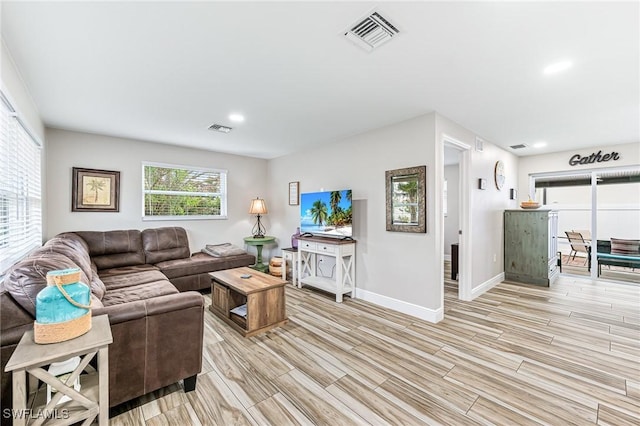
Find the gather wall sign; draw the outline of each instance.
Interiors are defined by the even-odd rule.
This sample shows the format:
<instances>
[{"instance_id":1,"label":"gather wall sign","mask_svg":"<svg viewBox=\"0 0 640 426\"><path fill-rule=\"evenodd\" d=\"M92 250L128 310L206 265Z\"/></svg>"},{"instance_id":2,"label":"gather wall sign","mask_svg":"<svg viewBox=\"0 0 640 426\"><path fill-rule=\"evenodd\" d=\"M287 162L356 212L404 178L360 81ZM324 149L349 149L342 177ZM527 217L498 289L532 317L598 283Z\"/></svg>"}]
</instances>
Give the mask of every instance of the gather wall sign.
<instances>
[{"instance_id":1,"label":"gather wall sign","mask_svg":"<svg viewBox=\"0 0 640 426\"><path fill-rule=\"evenodd\" d=\"M569 160L569 165L572 166L597 163L604 162L621 160L620 154L616 152L606 153L608 154L602 154L602 149L597 152L587 156L582 156L578 154L573 155Z\"/></svg>"}]
</instances>

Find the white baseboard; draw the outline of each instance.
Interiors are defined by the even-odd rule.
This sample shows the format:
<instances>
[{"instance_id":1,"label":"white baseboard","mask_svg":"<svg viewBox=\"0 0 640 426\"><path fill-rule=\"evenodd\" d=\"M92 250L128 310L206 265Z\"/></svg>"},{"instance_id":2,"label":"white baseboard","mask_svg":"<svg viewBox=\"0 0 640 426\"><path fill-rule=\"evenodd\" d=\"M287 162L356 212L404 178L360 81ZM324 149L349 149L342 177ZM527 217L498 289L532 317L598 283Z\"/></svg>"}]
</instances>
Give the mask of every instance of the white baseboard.
<instances>
[{"instance_id":1,"label":"white baseboard","mask_svg":"<svg viewBox=\"0 0 640 426\"><path fill-rule=\"evenodd\" d=\"M451 261L451 254L444 254L444 260L447 261Z\"/></svg>"},{"instance_id":2,"label":"white baseboard","mask_svg":"<svg viewBox=\"0 0 640 426\"><path fill-rule=\"evenodd\" d=\"M505 277L504 271L503 272L488 280L476 287L472 289L471 294L471 300L472 300L484 293L503 281L504 281Z\"/></svg>"},{"instance_id":3,"label":"white baseboard","mask_svg":"<svg viewBox=\"0 0 640 426\"><path fill-rule=\"evenodd\" d=\"M356 298L387 308L431 322L436 323L442 320L444 316L442 307L436 310L430 309L407 302L385 296L365 290L360 289L356 289Z\"/></svg>"}]
</instances>

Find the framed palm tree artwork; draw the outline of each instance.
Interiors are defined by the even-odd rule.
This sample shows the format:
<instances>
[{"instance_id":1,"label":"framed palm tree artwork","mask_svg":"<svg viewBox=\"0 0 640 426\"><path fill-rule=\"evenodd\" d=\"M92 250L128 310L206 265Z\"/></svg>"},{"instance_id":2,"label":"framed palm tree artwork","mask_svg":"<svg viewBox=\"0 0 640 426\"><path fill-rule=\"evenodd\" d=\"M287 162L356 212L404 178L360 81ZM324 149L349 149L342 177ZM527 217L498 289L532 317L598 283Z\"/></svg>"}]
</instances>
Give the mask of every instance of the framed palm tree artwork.
<instances>
[{"instance_id":1,"label":"framed palm tree artwork","mask_svg":"<svg viewBox=\"0 0 640 426\"><path fill-rule=\"evenodd\" d=\"M119 212L119 197L120 175L120 171L112 171L80 168L72 167L72 212Z\"/></svg>"}]
</instances>

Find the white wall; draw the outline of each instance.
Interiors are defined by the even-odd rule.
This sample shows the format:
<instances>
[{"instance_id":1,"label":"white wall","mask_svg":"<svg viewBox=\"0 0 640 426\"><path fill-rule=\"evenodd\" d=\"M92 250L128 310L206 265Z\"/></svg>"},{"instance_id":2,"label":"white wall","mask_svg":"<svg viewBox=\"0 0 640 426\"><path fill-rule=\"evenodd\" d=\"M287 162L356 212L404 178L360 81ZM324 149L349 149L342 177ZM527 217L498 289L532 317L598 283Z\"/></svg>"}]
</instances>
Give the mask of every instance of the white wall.
<instances>
[{"instance_id":1,"label":"white wall","mask_svg":"<svg viewBox=\"0 0 640 426\"><path fill-rule=\"evenodd\" d=\"M269 212L280 219L278 223L273 223L269 232L285 243L295 231L300 219L300 206L288 206L288 182L300 181L300 192L313 192L323 190L352 189L353 204L354 236L356 242L356 280L358 289L404 303L406 307L413 304L427 316L440 309L441 289L436 271L442 255L435 252L434 223L434 130L435 114L429 114L359 135L331 144L323 144L315 149L269 160ZM420 165L427 165L427 234L388 232L385 226L385 171Z\"/></svg>"},{"instance_id":2,"label":"white wall","mask_svg":"<svg viewBox=\"0 0 640 426\"><path fill-rule=\"evenodd\" d=\"M521 200L526 200L527 196L534 189L529 187L529 176L536 173L551 172L574 171L587 170L600 168L624 166L640 166L640 142L636 143L623 144L604 147L587 148L578 150L566 151L547 154L520 157L518 162L519 192ZM579 154L582 156L589 156L591 153L600 151L601 149L603 154L614 151L620 154L620 159L616 161L570 166L569 161L574 154Z\"/></svg>"},{"instance_id":3,"label":"white wall","mask_svg":"<svg viewBox=\"0 0 640 426\"><path fill-rule=\"evenodd\" d=\"M444 219L444 251L445 255L451 255L451 244L459 242L459 237L458 233L459 227L460 208L459 204L460 188L459 173L460 169L458 164L444 167L444 175L447 182L447 215Z\"/></svg>"},{"instance_id":4,"label":"white wall","mask_svg":"<svg viewBox=\"0 0 640 426\"><path fill-rule=\"evenodd\" d=\"M34 137L43 143L45 137L45 130L37 108L12 58L10 53L3 40L1 40L0 69L1 75L2 91L9 96L11 102L16 109L20 117Z\"/></svg>"},{"instance_id":5,"label":"white wall","mask_svg":"<svg viewBox=\"0 0 640 426\"><path fill-rule=\"evenodd\" d=\"M257 196L266 196L267 161L265 160L141 141L53 129L47 129L46 134L49 148L46 155L47 169L46 180L48 213L47 218L47 239L63 231L88 230L141 229L168 226L181 226L187 230L192 251L199 251L207 244L227 242L243 246L243 237L250 235L255 218L248 215L250 200ZM228 220L217 220L143 221L141 216L142 196L142 161L225 169L228 173ZM120 171L120 211L116 213L100 212L71 212L71 189L72 167L77 167ZM264 220L269 228L269 214Z\"/></svg>"}]
</instances>

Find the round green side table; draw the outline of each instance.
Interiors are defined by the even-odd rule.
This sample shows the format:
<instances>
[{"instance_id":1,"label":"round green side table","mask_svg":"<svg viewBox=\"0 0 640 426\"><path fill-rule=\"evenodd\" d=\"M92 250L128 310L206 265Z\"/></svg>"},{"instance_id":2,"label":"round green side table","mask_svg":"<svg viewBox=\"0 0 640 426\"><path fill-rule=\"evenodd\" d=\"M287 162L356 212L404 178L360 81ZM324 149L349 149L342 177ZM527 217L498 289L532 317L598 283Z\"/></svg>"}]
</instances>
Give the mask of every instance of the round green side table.
<instances>
[{"instance_id":1,"label":"round green side table","mask_svg":"<svg viewBox=\"0 0 640 426\"><path fill-rule=\"evenodd\" d=\"M262 255L262 250L263 246L267 244L271 244L275 242L276 237L272 236L266 236L258 238L252 236L250 237L245 237L244 240L245 243L250 246L255 246L257 251L256 264L250 267L261 272L268 272L269 265L263 264Z\"/></svg>"}]
</instances>

